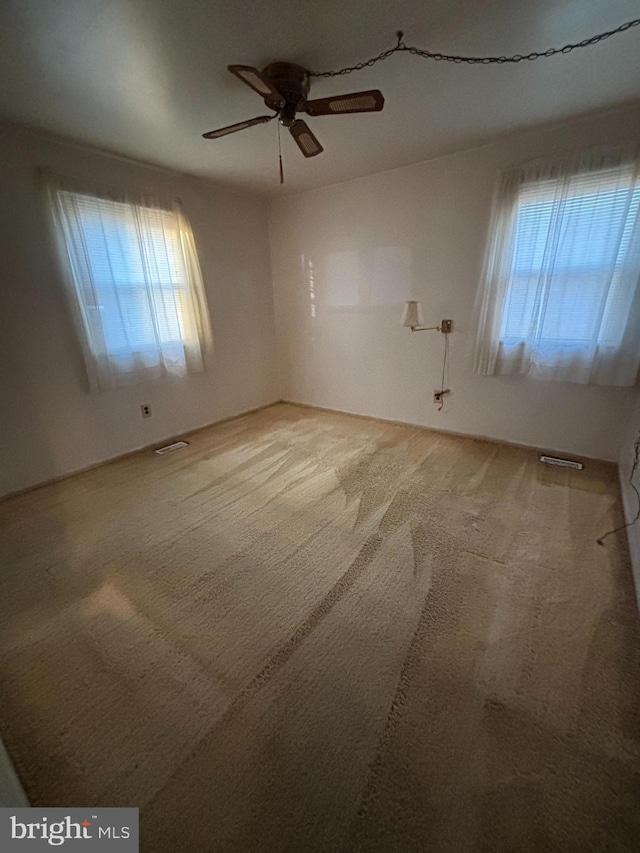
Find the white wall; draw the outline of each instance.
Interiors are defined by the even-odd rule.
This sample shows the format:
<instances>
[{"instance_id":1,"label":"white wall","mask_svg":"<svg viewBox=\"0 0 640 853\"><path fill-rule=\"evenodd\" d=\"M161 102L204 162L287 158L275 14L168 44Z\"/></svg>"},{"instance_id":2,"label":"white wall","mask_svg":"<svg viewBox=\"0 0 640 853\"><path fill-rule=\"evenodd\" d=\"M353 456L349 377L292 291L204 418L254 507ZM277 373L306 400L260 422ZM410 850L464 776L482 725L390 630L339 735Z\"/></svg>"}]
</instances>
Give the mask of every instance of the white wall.
<instances>
[{"instance_id":1,"label":"white wall","mask_svg":"<svg viewBox=\"0 0 640 853\"><path fill-rule=\"evenodd\" d=\"M636 394L636 403L628 419L626 435L619 455L619 469L625 521L629 523L634 519L638 511L638 498L630 483L630 478L634 457L634 444L638 437L640 430L640 395ZM639 606L640 606L640 520L627 529L629 548ZM640 470L633 476L636 487L640 490Z\"/></svg>"},{"instance_id":2,"label":"white wall","mask_svg":"<svg viewBox=\"0 0 640 853\"><path fill-rule=\"evenodd\" d=\"M499 170L527 160L612 141L639 138L640 106L525 132L473 150L319 190L283 197L273 202L270 212L271 251L279 354L284 395L289 400L537 446L566 453L616 460L634 395L633 390L536 381L518 377L479 377L472 374L473 312L494 188ZM444 338L435 332L413 334L398 325L404 299L421 299L428 325L452 317L450 384L453 393L439 414L431 398L440 381Z\"/></svg>"},{"instance_id":3,"label":"white wall","mask_svg":"<svg viewBox=\"0 0 640 853\"><path fill-rule=\"evenodd\" d=\"M9 127L0 127L0 343L2 366L0 373L0 494L9 493L274 400L280 396L277 377L266 203L262 198L233 192L207 182L127 161ZM179 196L193 228L203 271L216 347L204 373L181 380L167 378L98 395L88 394L81 352L76 344L49 238L48 225L37 169L43 165L61 174L86 178L171 198ZM139 404L151 403L152 418L141 419Z\"/></svg>"},{"instance_id":4,"label":"white wall","mask_svg":"<svg viewBox=\"0 0 640 853\"><path fill-rule=\"evenodd\" d=\"M633 391L536 382L518 378L480 378L471 374L472 313L497 170L524 160L617 139L637 138L640 131L640 108L632 108L533 131L471 151L348 183L276 200L270 215L271 256L277 309L281 387L277 373L265 200L182 175L138 164L9 126L0 127L0 460L0 496L286 396L297 401L546 447L557 451L616 459L636 397ZM66 175L90 178L154 194L180 197L192 223L200 255L215 336L215 351L205 373L179 381L171 378L90 396L50 243L37 170L41 165ZM454 392L440 414L430 400L439 383L443 338L435 333L411 334L397 324L404 299L421 298L429 321L453 317L450 385ZM152 404L153 418L143 421L138 410L141 402Z\"/></svg>"}]
</instances>

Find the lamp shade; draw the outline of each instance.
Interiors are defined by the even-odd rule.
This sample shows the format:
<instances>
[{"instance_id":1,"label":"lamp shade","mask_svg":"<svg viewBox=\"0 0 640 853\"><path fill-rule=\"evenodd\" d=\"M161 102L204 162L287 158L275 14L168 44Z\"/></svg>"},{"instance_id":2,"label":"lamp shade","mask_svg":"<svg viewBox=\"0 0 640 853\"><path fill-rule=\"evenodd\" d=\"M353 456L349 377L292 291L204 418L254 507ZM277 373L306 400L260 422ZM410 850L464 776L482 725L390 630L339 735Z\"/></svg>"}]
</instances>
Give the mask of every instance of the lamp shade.
<instances>
[{"instance_id":1,"label":"lamp shade","mask_svg":"<svg viewBox=\"0 0 640 853\"><path fill-rule=\"evenodd\" d=\"M415 327L424 325L424 321L420 302L416 301L406 301L402 317L401 324L406 327Z\"/></svg>"}]
</instances>

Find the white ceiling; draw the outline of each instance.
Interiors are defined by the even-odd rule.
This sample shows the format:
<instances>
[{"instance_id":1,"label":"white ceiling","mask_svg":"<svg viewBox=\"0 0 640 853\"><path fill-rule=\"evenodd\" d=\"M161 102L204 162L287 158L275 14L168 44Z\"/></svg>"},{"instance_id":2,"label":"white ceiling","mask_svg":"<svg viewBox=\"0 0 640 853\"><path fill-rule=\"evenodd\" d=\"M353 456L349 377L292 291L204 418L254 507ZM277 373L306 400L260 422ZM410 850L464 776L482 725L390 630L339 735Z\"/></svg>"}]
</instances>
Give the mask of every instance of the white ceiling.
<instances>
[{"instance_id":1,"label":"white ceiling","mask_svg":"<svg viewBox=\"0 0 640 853\"><path fill-rule=\"evenodd\" d=\"M225 69L229 63L263 66L278 59L321 70L353 64L394 46L396 29L404 29L406 43L446 53L499 54L525 53L580 40L640 16L639 0L384 0L119 0L2 0L0 7L0 115L129 156L215 179L273 193L283 191L278 185L276 122L213 141L201 139L202 132L265 113L262 100ZM305 161L288 134L282 135L287 191L321 186L404 165L468 147L519 128L600 109L640 97L640 31L640 26L597 45L562 56L514 65L473 66L423 60L405 53L367 69L341 78L314 80L311 98L379 87L387 99L383 113L319 117L308 122L326 149L319 157Z\"/></svg>"}]
</instances>

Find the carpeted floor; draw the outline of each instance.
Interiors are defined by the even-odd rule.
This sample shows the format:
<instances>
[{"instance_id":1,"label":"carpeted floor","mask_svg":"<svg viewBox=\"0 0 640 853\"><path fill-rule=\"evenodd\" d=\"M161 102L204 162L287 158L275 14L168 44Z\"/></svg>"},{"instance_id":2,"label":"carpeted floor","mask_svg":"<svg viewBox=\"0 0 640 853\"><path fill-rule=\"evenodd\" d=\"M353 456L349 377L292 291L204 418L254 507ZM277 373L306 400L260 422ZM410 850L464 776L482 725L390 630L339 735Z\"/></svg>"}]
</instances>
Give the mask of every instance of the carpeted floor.
<instances>
[{"instance_id":1,"label":"carpeted floor","mask_svg":"<svg viewBox=\"0 0 640 853\"><path fill-rule=\"evenodd\" d=\"M194 435L188 449L168 457L140 454L0 504L0 731L34 805L139 805L143 851L233 851L239 853L486 851L638 851L640 844L640 633L624 539L610 537L605 548L595 545L595 536L622 521L614 466L593 462L582 473L544 468L530 451L281 404Z\"/></svg>"}]
</instances>

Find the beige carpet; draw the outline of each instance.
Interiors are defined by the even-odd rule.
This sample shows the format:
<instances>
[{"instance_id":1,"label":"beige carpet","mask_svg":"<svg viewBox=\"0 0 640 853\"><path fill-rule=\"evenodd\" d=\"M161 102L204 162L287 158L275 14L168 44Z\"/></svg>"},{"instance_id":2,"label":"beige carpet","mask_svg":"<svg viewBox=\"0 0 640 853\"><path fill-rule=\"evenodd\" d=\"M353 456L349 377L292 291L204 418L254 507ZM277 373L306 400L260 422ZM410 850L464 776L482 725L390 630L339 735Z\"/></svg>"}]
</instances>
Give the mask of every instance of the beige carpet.
<instances>
[{"instance_id":1,"label":"beige carpet","mask_svg":"<svg viewBox=\"0 0 640 853\"><path fill-rule=\"evenodd\" d=\"M611 537L602 549L595 536L622 521L614 466L593 462L582 473L544 468L531 451L283 405L198 433L188 449L169 457L141 454L0 504L0 730L33 803L45 805L135 805L141 808L142 851L160 851L345 851L640 851L640 635L624 539Z\"/></svg>"}]
</instances>

